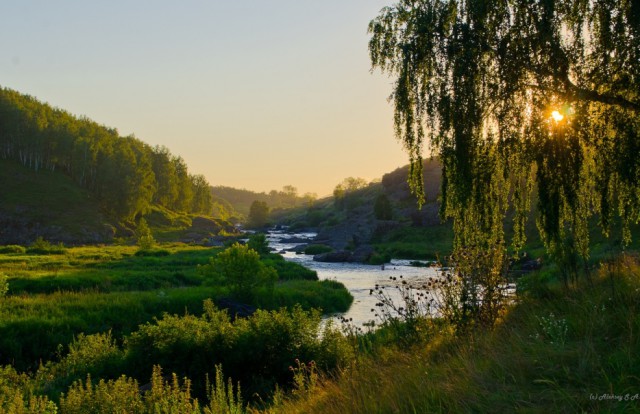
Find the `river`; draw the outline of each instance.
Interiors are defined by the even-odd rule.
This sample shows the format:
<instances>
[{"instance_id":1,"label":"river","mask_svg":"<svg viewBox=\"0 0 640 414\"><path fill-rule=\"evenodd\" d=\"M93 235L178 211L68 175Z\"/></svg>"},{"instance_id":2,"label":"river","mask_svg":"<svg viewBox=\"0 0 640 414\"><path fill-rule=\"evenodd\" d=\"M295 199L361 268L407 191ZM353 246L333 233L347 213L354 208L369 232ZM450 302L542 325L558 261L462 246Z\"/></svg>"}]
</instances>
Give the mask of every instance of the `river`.
<instances>
[{"instance_id":1,"label":"river","mask_svg":"<svg viewBox=\"0 0 640 414\"><path fill-rule=\"evenodd\" d=\"M313 256L288 251L282 254L285 259L301 264L308 268L316 271L320 280L330 279L343 283L355 299L348 312L338 315L351 320L352 324L359 327L375 319L374 314L371 310L376 308L377 299L369 293L376 285L394 287L398 282L392 279L400 280L400 277L409 283L425 280L430 277L438 277L437 269L430 267L415 267L410 265L408 260L393 260L383 267L379 265L369 265L357 263L326 263L313 261ZM311 244L316 233L289 233L281 231L270 231L267 236L270 246L277 252L290 249L302 243L284 243L283 240L292 238L303 239ZM392 289L385 289L399 301L399 295Z\"/></svg>"}]
</instances>

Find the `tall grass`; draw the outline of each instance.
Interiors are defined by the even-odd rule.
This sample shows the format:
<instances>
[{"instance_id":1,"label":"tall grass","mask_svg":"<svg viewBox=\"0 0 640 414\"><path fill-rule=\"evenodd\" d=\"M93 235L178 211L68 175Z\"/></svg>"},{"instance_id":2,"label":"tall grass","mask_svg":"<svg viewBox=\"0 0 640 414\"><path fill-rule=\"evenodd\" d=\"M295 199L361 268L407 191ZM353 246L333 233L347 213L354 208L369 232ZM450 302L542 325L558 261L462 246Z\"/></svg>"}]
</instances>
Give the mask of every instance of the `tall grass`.
<instances>
[{"instance_id":1,"label":"tall grass","mask_svg":"<svg viewBox=\"0 0 640 414\"><path fill-rule=\"evenodd\" d=\"M137 326L165 313L183 315L187 313L200 315L203 300L211 297L215 300L230 295L227 286L201 286L203 279L196 267L207 262L221 250L178 244L164 244L163 249L171 254L164 256L135 256L136 246L96 246L68 248L62 255L30 255L20 249L10 249L14 253L0 254L0 272L8 276L9 295L0 306L0 363L11 363L19 369L33 369L43 360L54 358L59 345L68 345L79 333L90 334L110 331L117 340L135 330ZM329 312L346 311L353 299L343 285L327 282L315 282L317 274L297 264L286 262L279 256L265 259L265 264L274 267L284 281L271 289L258 291L253 305L267 309L291 308L299 302L305 309L318 308Z\"/></svg>"},{"instance_id":2,"label":"tall grass","mask_svg":"<svg viewBox=\"0 0 640 414\"><path fill-rule=\"evenodd\" d=\"M409 413L532 412L640 412L640 336L640 267L637 261L624 256L618 260L602 265L590 285L587 281L567 292L551 286L542 297L535 291L526 293L517 305L513 305L494 331L477 331L465 336L455 336L444 330L431 330L429 338L407 350L391 346L379 347L374 353L337 377L326 379L315 393L285 401L277 412L368 413L405 412Z\"/></svg>"},{"instance_id":3,"label":"tall grass","mask_svg":"<svg viewBox=\"0 0 640 414\"><path fill-rule=\"evenodd\" d=\"M110 331L118 338L135 330L138 325L160 316L165 312L175 314L200 313L202 300L226 294L224 288L179 288L140 292L122 292L105 294L97 292L59 292L47 295L10 296L5 298L0 310L0 363L12 363L16 368L23 369L38 367L39 361L54 358L59 344L67 345L75 336L81 333L89 334Z\"/></svg>"}]
</instances>

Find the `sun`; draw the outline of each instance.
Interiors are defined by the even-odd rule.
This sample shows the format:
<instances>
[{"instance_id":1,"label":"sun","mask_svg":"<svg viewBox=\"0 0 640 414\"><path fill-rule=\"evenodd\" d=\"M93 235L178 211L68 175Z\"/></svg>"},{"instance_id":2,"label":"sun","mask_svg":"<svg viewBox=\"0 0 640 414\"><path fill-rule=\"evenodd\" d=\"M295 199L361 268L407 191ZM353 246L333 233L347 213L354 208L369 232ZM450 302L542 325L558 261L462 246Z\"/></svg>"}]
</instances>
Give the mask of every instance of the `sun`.
<instances>
[{"instance_id":1,"label":"sun","mask_svg":"<svg viewBox=\"0 0 640 414\"><path fill-rule=\"evenodd\" d=\"M551 117L557 122L559 122L563 120L564 119L564 115L560 114L560 112L556 110L554 110L553 112L552 110Z\"/></svg>"}]
</instances>

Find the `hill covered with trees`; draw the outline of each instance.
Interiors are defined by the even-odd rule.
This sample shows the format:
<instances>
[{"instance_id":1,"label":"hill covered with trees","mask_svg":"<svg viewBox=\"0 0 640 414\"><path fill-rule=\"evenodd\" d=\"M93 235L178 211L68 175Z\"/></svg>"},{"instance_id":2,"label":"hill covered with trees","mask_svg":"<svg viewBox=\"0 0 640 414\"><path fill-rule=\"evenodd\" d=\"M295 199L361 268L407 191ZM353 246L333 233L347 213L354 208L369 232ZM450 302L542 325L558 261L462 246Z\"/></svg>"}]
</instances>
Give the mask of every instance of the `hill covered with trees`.
<instances>
[{"instance_id":1,"label":"hill covered with trees","mask_svg":"<svg viewBox=\"0 0 640 414\"><path fill-rule=\"evenodd\" d=\"M165 147L153 147L132 136L120 136L116 129L104 126L84 117L79 117L8 88L0 88L0 161L2 168L3 199L0 212L0 218L5 229L12 226L21 227L47 226L53 218L48 216L30 217L30 213L37 214L28 206L32 205L21 189L24 183L32 187L31 196L39 198L35 204L50 205L53 209L49 215L54 215L56 206L52 192L56 189L62 192L56 195L68 197L61 210L72 210L82 204L95 213L89 221L110 223L116 230L121 226L128 227L155 207L179 213L208 215L212 213L213 203L209 184L204 176L191 174L182 158L173 154ZM81 241L104 240L104 232L95 233L96 226L92 225L92 236L80 237ZM87 213L75 218L82 223Z\"/></svg>"},{"instance_id":2,"label":"hill covered with trees","mask_svg":"<svg viewBox=\"0 0 640 414\"><path fill-rule=\"evenodd\" d=\"M144 213L153 203L178 211L198 213L210 213L211 201L208 182L202 175L190 175L182 157L172 155L167 148L151 146L132 136L121 137L116 129L107 127L85 118L74 116L65 111L40 102L34 98L3 87L0 91L0 158L15 160L35 171L45 170L62 172L88 191L111 217L123 220L132 220L137 214Z\"/></svg>"},{"instance_id":3,"label":"hill covered with trees","mask_svg":"<svg viewBox=\"0 0 640 414\"><path fill-rule=\"evenodd\" d=\"M289 185L284 185L281 191L276 190L272 190L268 193L264 192L257 192L225 186L217 186L211 187L211 192L215 202L227 203L241 215L248 218L253 201L265 202L270 210L277 210L288 209L308 205L317 199L317 195L313 193L306 193L300 196L296 187Z\"/></svg>"}]
</instances>

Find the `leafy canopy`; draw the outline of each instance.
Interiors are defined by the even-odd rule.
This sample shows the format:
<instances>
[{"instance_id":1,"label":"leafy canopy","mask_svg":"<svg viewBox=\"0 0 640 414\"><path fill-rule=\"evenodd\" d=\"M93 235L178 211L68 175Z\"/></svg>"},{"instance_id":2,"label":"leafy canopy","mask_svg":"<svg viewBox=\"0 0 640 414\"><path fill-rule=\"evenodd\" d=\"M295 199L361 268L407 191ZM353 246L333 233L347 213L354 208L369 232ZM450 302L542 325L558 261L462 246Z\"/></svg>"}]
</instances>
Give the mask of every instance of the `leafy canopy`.
<instances>
[{"instance_id":1,"label":"leafy canopy","mask_svg":"<svg viewBox=\"0 0 640 414\"><path fill-rule=\"evenodd\" d=\"M245 245L235 243L231 247L211 258L209 264L199 267L199 270L204 276L209 278L211 283L218 284L228 285L233 296L239 299L246 300L251 300L256 289L262 287L272 288L278 277L277 272L271 267L267 266L261 262L259 253Z\"/></svg>"},{"instance_id":2,"label":"leafy canopy","mask_svg":"<svg viewBox=\"0 0 640 414\"><path fill-rule=\"evenodd\" d=\"M588 258L588 219L596 214L606 235L615 213L621 218L624 243L630 242L629 224L639 221L640 187L640 3L632 0L609 1L603 0L520 0L476 1L404 0L383 9L369 25L371 65L396 78L391 98L395 108L395 133L408 152L411 162L410 183L421 202L425 202L421 175L423 146L443 161L442 217L454 219L455 247L503 244L506 209L514 204L515 248L524 244L524 227L533 190L537 188L538 210L537 225L548 249L559 256L573 250Z\"/></svg>"},{"instance_id":3,"label":"leafy canopy","mask_svg":"<svg viewBox=\"0 0 640 414\"><path fill-rule=\"evenodd\" d=\"M266 226L268 224L269 216L269 208L266 202L264 201L255 200L251 205L248 218L248 223L247 223L250 228L258 228Z\"/></svg>"}]
</instances>

